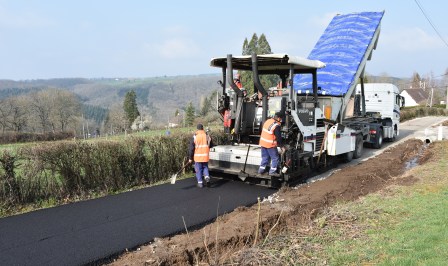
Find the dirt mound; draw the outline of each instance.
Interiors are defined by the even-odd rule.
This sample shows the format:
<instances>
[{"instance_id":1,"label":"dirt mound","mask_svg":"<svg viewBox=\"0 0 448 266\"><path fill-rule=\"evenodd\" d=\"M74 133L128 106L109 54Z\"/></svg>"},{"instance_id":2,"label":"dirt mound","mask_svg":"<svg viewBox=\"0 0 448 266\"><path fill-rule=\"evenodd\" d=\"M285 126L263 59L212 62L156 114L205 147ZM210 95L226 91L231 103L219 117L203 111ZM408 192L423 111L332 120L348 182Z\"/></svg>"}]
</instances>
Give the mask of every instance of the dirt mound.
<instances>
[{"instance_id":1,"label":"dirt mound","mask_svg":"<svg viewBox=\"0 0 448 266\"><path fill-rule=\"evenodd\" d=\"M234 252L244 247L250 247L260 243L273 234L295 228L300 225L311 221L324 208L337 202L354 200L360 197L379 190L391 184L400 185L410 185L417 180L414 176L401 177L406 169L406 163L420 154L420 163L424 162L431 156L431 152L422 152L423 142L413 139L386 150L379 156L360 163L355 166L347 167L335 172L326 179L292 188L284 188L271 197L249 208L241 207L230 213L220 217L213 223L206 226L202 229L168 238L156 239L154 243L140 248L137 251L126 253L111 265L191 265L202 261L204 265L213 264L222 264L229 259Z\"/></svg>"}]
</instances>

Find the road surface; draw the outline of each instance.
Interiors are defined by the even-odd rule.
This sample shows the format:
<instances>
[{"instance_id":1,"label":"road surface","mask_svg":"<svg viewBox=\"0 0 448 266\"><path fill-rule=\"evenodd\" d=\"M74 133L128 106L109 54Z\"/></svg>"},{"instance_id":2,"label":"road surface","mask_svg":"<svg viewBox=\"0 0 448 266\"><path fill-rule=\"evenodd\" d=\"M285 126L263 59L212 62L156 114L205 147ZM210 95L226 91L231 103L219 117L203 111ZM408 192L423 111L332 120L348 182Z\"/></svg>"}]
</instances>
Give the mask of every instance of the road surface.
<instances>
[{"instance_id":1,"label":"road surface","mask_svg":"<svg viewBox=\"0 0 448 266\"><path fill-rule=\"evenodd\" d=\"M167 184L92 200L65 205L0 219L0 265L81 265L91 263L149 242L155 238L185 232L184 225L194 229L224 213L229 212L240 206L248 206L257 202L257 197L263 198L275 192L274 190L258 186L252 186L239 182L220 180L213 180L210 188L197 188L193 178L177 181L175 185Z\"/></svg>"}]
</instances>

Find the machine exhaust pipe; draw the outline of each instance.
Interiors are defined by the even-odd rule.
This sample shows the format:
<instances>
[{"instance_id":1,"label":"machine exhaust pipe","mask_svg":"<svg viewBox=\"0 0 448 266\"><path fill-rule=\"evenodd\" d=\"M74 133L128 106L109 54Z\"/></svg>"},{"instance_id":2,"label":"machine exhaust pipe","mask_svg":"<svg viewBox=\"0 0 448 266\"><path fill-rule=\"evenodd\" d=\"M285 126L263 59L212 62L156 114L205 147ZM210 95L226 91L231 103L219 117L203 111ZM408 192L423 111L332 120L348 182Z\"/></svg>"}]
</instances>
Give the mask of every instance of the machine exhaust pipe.
<instances>
[{"instance_id":1,"label":"machine exhaust pipe","mask_svg":"<svg viewBox=\"0 0 448 266\"><path fill-rule=\"evenodd\" d=\"M241 112L243 101L243 93L236 85L233 81L233 74L232 59L232 55L228 53L227 58L227 80L229 83L230 87L234 90L237 95L236 108L236 117L234 127L234 133L238 135L240 130L241 116Z\"/></svg>"},{"instance_id":2,"label":"machine exhaust pipe","mask_svg":"<svg viewBox=\"0 0 448 266\"><path fill-rule=\"evenodd\" d=\"M268 94L267 92L262 85L259 79L258 71L258 67L257 56L255 53L252 53L252 68L254 83L254 85L257 89L262 95L262 125L267 119L267 98Z\"/></svg>"},{"instance_id":3,"label":"machine exhaust pipe","mask_svg":"<svg viewBox=\"0 0 448 266\"><path fill-rule=\"evenodd\" d=\"M243 96L243 92L239 89L233 81L233 73L232 60L232 56L233 55L229 54L227 56L227 81L232 89L233 89L238 96Z\"/></svg>"}]
</instances>

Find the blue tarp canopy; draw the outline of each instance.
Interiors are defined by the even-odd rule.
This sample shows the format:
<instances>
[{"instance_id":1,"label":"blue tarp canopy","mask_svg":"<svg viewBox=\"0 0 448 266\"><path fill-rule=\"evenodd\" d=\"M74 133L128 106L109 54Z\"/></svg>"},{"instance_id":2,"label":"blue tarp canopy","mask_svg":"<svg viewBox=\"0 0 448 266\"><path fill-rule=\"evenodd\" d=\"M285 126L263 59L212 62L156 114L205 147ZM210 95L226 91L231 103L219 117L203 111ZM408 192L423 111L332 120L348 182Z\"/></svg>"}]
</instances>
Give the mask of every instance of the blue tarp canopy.
<instances>
[{"instance_id":1,"label":"blue tarp canopy","mask_svg":"<svg viewBox=\"0 0 448 266\"><path fill-rule=\"evenodd\" d=\"M384 12L362 12L335 16L321 37L307 59L318 60L326 64L326 67L318 70L317 75L318 87L320 87L319 94L323 94L331 96L343 96L352 88L354 88L356 80L365 67L365 63L373 49L378 37L380 24ZM301 93L300 91L312 89L312 80L310 75L296 75L294 78L294 88L296 92Z\"/></svg>"}]
</instances>

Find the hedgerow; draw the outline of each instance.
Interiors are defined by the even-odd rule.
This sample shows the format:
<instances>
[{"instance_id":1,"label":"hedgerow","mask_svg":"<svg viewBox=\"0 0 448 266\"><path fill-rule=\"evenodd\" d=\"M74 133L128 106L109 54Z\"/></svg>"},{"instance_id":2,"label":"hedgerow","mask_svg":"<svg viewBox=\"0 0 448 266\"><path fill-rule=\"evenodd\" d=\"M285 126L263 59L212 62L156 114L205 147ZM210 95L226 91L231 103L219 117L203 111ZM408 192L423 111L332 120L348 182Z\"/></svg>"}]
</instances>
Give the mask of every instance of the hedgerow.
<instances>
[{"instance_id":1,"label":"hedgerow","mask_svg":"<svg viewBox=\"0 0 448 266\"><path fill-rule=\"evenodd\" d=\"M24 145L13 152L6 150L0 153L0 207L5 208L52 199L59 201L69 198L82 198L92 194L108 194L144 185L150 185L167 179L174 173L180 169L187 159L188 153L188 143L193 135L185 133L180 133L169 136L129 137L125 140L67 141L52 142L35 145ZM227 138L221 133L212 134L215 143L222 143Z\"/></svg>"}]
</instances>

